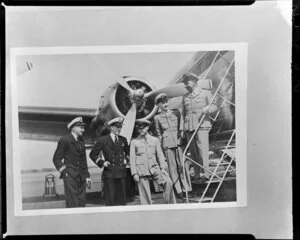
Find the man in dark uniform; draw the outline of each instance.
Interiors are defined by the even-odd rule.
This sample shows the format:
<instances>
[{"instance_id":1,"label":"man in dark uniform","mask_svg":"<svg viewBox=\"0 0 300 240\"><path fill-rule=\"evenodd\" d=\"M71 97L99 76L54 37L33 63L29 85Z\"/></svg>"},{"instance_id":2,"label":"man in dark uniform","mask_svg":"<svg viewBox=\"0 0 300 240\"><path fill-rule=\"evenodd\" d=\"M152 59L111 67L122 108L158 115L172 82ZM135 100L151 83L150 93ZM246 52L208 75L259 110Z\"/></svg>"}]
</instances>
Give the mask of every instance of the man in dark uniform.
<instances>
[{"instance_id":1,"label":"man in dark uniform","mask_svg":"<svg viewBox=\"0 0 300 240\"><path fill-rule=\"evenodd\" d=\"M93 148L90 153L90 157L100 168L104 167L103 174L103 180L104 196L105 202L107 206L126 205L126 175L127 173L126 166L128 162L129 148L126 138L119 135L122 127L123 122L123 118L119 117L120 118L115 118L108 122L108 126L110 127L110 134L98 138ZM99 155L102 151L103 158Z\"/></svg>"},{"instance_id":2,"label":"man in dark uniform","mask_svg":"<svg viewBox=\"0 0 300 240\"><path fill-rule=\"evenodd\" d=\"M213 103L209 108L209 105L212 99L212 94L210 90L206 89L202 89L197 83L199 79L195 74L191 73L186 73L183 77L183 81L187 90L190 92L183 96L183 112L184 124L183 129L188 142L191 138L195 131L203 115L205 116L202 123L198 129L191 143L190 148L191 155L192 159L198 163L202 166L207 169L209 168L209 161L208 157L209 149L209 131L212 126L209 118L209 114L214 112L217 110L217 106ZM195 182L202 182L209 178L209 173L202 168L194 164Z\"/></svg>"},{"instance_id":3,"label":"man in dark uniform","mask_svg":"<svg viewBox=\"0 0 300 240\"><path fill-rule=\"evenodd\" d=\"M62 137L59 141L53 158L53 162L56 168L61 174L60 178L63 178L64 183L66 206L67 208L76 207L85 207L86 197L86 186L90 187L91 182L90 175L88 171L86 155L85 144L83 140L82 135L84 131L84 127L85 123L83 123L82 119L83 118L79 117L74 119L69 123L67 127L71 130L70 134Z\"/></svg>"}]
</instances>

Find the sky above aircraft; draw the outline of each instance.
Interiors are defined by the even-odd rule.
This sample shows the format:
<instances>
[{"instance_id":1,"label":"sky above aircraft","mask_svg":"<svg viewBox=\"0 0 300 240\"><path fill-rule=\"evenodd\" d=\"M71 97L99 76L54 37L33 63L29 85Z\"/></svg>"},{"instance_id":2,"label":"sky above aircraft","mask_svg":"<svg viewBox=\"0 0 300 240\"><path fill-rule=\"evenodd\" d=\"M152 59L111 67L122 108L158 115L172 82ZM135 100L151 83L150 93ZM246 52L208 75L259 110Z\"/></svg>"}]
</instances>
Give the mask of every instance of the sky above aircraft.
<instances>
[{"instance_id":1,"label":"sky above aircraft","mask_svg":"<svg viewBox=\"0 0 300 240\"><path fill-rule=\"evenodd\" d=\"M97 108L100 97L110 84L116 83L117 77L128 76L143 78L157 89L164 87L172 81L176 75L194 56L195 52L173 52L169 53L142 53L98 54L48 55L18 56L16 61L30 61L34 67L31 70L23 74L17 76L17 88L18 105L23 106L54 107Z\"/></svg>"}]
</instances>

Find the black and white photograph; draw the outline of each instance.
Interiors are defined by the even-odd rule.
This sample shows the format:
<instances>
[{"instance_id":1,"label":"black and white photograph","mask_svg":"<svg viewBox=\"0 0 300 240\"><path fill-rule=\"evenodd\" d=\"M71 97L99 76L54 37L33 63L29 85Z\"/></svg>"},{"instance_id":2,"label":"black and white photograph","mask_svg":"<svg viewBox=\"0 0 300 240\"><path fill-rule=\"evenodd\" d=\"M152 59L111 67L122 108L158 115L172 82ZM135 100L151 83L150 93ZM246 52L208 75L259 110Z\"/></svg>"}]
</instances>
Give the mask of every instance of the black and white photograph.
<instances>
[{"instance_id":1,"label":"black and white photograph","mask_svg":"<svg viewBox=\"0 0 300 240\"><path fill-rule=\"evenodd\" d=\"M106 211L117 206L120 211L129 206L155 206L159 205L178 208L186 205L206 207L212 204L218 204L212 206L236 206L245 204L246 191L237 192L237 181L241 186L245 184L245 174L238 176L238 171L243 171L246 161L243 157L243 140L246 136L240 133L236 123L238 111L236 101L245 104L244 98L237 99L236 93L237 85L242 92L246 85L245 79L236 79L236 55L246 54L246 44L231 44L228 49L201 50L201 45L145 46L118 47L119 52L113 47L101 47L102 53L83 53L89 49L76 48L68 49L65 54L52 54L59 49L48 49L46 54L35 48L15 53L15 96L18 112L18 130L16 142L18 146L17 158L14 163L18 166L16 174L16 202L21 202L21 209L24 213L28 210L73 208L86 208L90 207L102 209L108 207ZM246 67L242 61L241 68ZM35 51L30 56L30 50Z\"/></svg>"},{"instance_id":2,"label":"black and white photograph","mask_svg":"<svg viewBox=\"0 0 300 240\"><path fill-rule=\"evenodd\" d=\"M292 0L255 1L252 5L218 6L111 6L105 7L87 6L69 7L7 6L5 18L6 33L5 52L5 153L7 235L36 235L145 233L192 234L249 234L257 238L285 239L293 237L292 214L291 115L291 38Z\"/></svg>"}]
</instances>

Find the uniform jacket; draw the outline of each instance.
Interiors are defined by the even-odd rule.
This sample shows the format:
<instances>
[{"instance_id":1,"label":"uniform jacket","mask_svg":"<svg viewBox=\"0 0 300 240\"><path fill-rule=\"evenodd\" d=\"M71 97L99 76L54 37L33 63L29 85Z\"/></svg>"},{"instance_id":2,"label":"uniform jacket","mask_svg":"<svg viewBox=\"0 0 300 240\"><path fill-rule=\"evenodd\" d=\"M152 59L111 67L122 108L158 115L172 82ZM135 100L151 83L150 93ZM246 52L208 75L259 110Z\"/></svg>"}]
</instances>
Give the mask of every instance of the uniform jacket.
<instances>
[{"instance_id":1,"label":"uniform jacket","mask_svg":"<svg viewBox=\"0 0 300 240\"><path fill-rule=\"evenodd\" d=\"M180 114L179 110L177 115L175 115L172 111L168 110L166 113L162 112L157 115L154 117L154 121L156 132L162 144L163 149L172 148L173 148L177 147L179 142L178 139L178 135L180 128Z\"/></svg>"},{"instance_id":2,"label":"uniform jacket","mask_svg":"<svg viewBox=\"0 0 300 240\"><path fill-rule=\"evenodd\" d=\"M137 138L131 141L130 150L130 166L132 175L138 174L138 176L149 176L155 172L157 168L163 169L167 169L167 165L165 157L161 148L160 142L158 138L154 137L148 134L143 138Z\"/></svg>"},{"instance_id":3,"label":"uniform jacket","mask_svg":"<svg viewBox=\"0 0 300 240\"><path fill-rule=\"evenodd\" d=\"M192 93L187 93L187 94L183 96L183 116L184 120L183 129L185 131L193 131L196 129L199 122L202 116L203 111L203 107L208 106L210 103L212 99L212 95L210 90L202 89L198 86L199 87L196 87ZM206 115L203 122L200 127L203 128L209 128L211 127L211 123L208 115ZM217 107L213 104L212 104L209 110L209 113L216 111Z\"/></svg>"},{"instance_id":4,"label":"uniform jacket","mask_svg":"<svg viewBox=\"0 0 300 240\"><path fill-rule=\"evenodd\" d=\"M70 134L60 138L55 152L53 158L53 162L57 170L61 172L66 168L69 175L70 174L73 178L77 178L79 174L82 179L91 177L88 171L86 155L85 144L82 138L79 137L77 141L75 140L74 135Z\"/></svg>"},{"instance_id":5,"label":"uniform jacket","mask_svg":"<svg viewBox=\"0 0 300 240\"><path fill-rule=\"evenodd\" d=\"M123 136L118 136L118 144L114 143L109 133L108 135L98 138L93 148L90 153L90 157L99 167L103 167L104 161L108 161L110 164L109 166L104 168L103 173L104 178L126 178L126 169L127 159L129 152L129 147L126 138L122 137ZM98 159L102 151L104 159ZM124 160L126 161L124 164Z\"/></svg>"}]
</instances>

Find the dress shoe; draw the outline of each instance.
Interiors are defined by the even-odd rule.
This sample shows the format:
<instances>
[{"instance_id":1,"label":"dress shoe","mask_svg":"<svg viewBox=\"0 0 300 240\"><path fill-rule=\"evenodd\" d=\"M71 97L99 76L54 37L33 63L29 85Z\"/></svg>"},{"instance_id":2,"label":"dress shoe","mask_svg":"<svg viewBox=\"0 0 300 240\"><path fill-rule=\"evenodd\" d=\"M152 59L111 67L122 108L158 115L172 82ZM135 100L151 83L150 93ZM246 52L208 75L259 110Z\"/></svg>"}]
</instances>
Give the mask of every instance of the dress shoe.
<instances>
[{"instance_id":1,"label":"dress shoe","mask_svg":"<svg viewBox=\"0 0 300 240\"><path fill-rule=\"evenodd\" d=\"M180 193L175 196L180 199L184 199L185 197L183 193Z\"/></svg>"},{"instance_id":2,"label":"dress shoe","mask_svg":"<svg viewBox=\"0 0 300 240\"><path fill-rule=\"evenodd\" d=\"M188 197L191 198L195 196L190 192L188 192Z\"/></svg>"},{"instance_id":3,"label":"dress shoe","mask_svg":"<svg viewBox=\"0 0 300 240\"><path fill-rule=\"evenodd\" d=\"M205 177L201 177L196 179L195 178L195 182L199 184L205 184L207 180L208 182L209 179Z\"/></svg>"},{"instance_id":4,"label":"dress shoe","mask_svg":"<svg viewBox=\"0 0 300 240\"><path fill-rule=\"evenodd\" d=\"M181 193L176 196L180 199L186 199L187 197L186 198L186 193L184 192ZM192 198L193 196L189 191L188 194L188 198Z\"/></svg>"}]
</instances>

